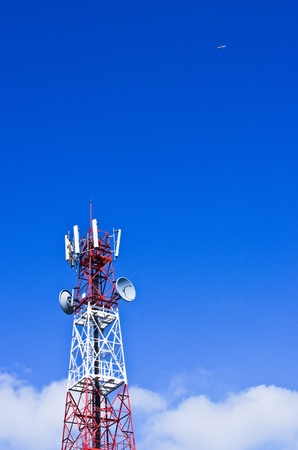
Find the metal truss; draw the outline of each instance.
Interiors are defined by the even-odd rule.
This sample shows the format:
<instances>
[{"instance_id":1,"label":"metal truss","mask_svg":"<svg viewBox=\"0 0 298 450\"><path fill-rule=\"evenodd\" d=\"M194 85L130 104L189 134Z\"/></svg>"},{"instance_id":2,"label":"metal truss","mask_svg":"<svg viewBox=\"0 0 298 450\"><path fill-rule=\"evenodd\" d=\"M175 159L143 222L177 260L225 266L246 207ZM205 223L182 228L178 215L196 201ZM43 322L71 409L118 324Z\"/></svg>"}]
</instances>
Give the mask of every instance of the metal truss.
<instances>
[{"instance_id":1,"label":"metal truss","mask_svg":"<svg viewBox=\"0 0 298 450\"><path fill-rule=\"evenodd\" d=\"M122 384L127 382L124 360L119 314L117 310L106 310L103 308L94 308L88 303L74 320L69 372L68 388L74 390L80 390L87 377L97 381L100 391L103 395L107 395Z\"/></svg>"}]
</instances>

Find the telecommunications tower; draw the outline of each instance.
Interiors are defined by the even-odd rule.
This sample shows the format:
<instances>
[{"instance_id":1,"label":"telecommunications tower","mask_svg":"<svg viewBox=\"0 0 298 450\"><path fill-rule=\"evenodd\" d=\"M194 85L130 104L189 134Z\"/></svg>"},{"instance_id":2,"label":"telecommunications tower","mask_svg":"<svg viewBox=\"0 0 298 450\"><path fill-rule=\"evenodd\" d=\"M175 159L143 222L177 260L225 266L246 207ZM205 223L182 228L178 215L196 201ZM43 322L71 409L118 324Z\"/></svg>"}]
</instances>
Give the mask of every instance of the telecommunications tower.
<instances>
[{"instance_id":1,"label":"telecommunications tower","mask_svg":"<svg viewBox=\"0 0 298 450\"><path fill-rule=\"evenodd\" d=\"M69 234L65 236L65 247L66 259L72 269L77 271L77 285L71 292L64 290L60 292L59 303L66 314L73 314L73 324L68 381L61 450L136 450L135 444L121 333L118 306L118 299L133 301L136 294L133 284L126 278L122 277L115 280L114 276L113 261L117 259L119 253L121 230L113 230L112 236L99 229L96 219L90 216L90 230L80 239L78 226L73 226L73 238Z\"/></svg>"}]
</instances>

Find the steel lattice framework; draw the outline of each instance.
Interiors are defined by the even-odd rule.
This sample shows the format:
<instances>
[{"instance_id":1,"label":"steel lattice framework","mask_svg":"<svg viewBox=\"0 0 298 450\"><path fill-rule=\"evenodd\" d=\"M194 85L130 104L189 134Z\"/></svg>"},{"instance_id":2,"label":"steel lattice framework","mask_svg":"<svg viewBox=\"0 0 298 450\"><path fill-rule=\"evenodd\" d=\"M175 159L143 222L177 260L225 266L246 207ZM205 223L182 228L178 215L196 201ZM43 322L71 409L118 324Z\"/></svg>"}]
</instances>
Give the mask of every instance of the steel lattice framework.
<instances>
[{"instance_id":1,"label":"steel lattice framework","mask_svg":"<svg viewBox=\"0 0 298 450\"><path fill-rule=\"evenodd\" d=\"M71 265L77 269L78 277L77 287L73 290L74 314L67 393L65 409L62 443L62 450L136 450L123 349L118 306L119 295L116 291L113 264L113 251L108 233L103 231L96 231L98 236L94 236L94 229L90 228L89 232L78 242L79 248L75 254L71 240L68 250L71 254L75 255Z\"/></svg>"}]
</instances>

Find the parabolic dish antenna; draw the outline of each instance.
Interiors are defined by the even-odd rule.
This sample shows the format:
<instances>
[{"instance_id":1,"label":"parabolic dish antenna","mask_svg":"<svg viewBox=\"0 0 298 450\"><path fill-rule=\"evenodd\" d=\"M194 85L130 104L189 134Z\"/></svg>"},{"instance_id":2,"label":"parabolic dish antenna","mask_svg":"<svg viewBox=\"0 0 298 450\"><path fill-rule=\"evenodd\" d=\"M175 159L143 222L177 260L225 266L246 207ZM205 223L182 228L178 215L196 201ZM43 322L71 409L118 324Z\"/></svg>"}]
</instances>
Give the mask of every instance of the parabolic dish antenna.
<instances>
[{"instance_id":1,"label":"parabolic dish antenna","mask_svg":"<svg viewBox=\"0 0 298 450\"><path fill-rule=\"evenodd\" d=\"M59 295L59 302L62 309L66 314L70 315L73 313L74 309L74 308L72 300L72 296L70 292L66 290L62 290Z\"/></svg>"},{"instance_id":2,"label":"parabolic dish antenna","mask_svg":"<svg viewBox=\"0 0 298 450\"><path fill-rule=\"evenodd\" d=\"M132 301L135 299L136 295L136 291L131 281L125 277L121 277L116 280L116 287L117 291L121 298L125 300L126 301Z\"/></svg>"}]
</instances>

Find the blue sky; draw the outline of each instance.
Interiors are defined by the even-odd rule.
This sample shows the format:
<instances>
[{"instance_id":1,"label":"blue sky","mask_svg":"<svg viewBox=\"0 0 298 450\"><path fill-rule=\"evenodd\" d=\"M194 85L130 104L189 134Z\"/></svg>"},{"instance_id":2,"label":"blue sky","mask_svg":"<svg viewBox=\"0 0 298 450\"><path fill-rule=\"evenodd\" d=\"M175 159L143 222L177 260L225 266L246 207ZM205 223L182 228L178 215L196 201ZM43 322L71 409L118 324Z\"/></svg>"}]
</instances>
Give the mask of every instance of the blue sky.
<instances>
[{"instance_id":1,"label":"blue sky","mask_svg":"<svg viewBox=\"0 0 298 450\"><path fill-rule=\"evenodd\" d=\"M2 196L0 229L2 237L1 268L2 325L0 329L0 370L24 380L37 390L67 376L72 320L61 312L58 302L58 292L76 285L76 277L64 262L64 234L77 223L83 233L89 227L89 199L93 199L93 211L102 229L122 228L123 233L120 257L115 266L116 276L128 276L136 286L138 299L132 304L120 304L121 320L129 383L170 397L179 385L186 395L204 395L217 402L230 392L238 392L264 384L298 391L297 338L297 275L298 271L297 156L297 68L297 1L186 1L56 1L46 2L13 0L1 5L0 24L1 50L0 62L1 78L0 138L1 148L0 184Z\"/></svg>"}]
</instances>

